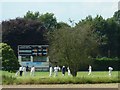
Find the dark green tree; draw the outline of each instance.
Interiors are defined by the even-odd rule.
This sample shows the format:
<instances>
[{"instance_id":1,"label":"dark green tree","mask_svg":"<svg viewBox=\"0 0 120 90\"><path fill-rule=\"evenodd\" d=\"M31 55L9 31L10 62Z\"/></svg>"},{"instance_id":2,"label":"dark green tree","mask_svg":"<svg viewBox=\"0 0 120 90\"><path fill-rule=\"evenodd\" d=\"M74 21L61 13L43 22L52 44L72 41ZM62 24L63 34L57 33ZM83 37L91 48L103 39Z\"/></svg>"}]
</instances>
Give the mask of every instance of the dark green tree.
<instances>
[{"instance_id":1,"label":"dark green tree","mask_svg":"<svg viewBox=\"0 0 120 90\"><path fill-rule=\"evenodd\" d=\"M119 24L120 24L120 10L119 10L115 12L113 16L114 20Z\"/></svg>"},{"instance_id":2,"label":"dark green tree","mask_svg":"<svg viewBox=\"0 0 120 90\"><path fill-rule=\"evenodd\" d=\"M70 27L70 25L68 25L68 24L63 22L59 22L58 24L57 22L57 29L58 29L66 27Z\"/></svg>"},{"instance_id":3,"label":"dark green tree","mask_svg":"<svg viewBox=\"0 0 120 90\"><path fill-rule=\"evenodd\" d=\"M86 19L82 20L78 23L78 25L82 25L81 26L87 23L91 24L93 29L95 30L95 33L97 33L99 41L99 51L100 51L99 55L103 57L103 56L110 57L119 57L120 55L120 42L119 44L120 38L120 10L116 11L113 16L114 17L109 18L105 20L102 16L98 15L94 18L93 18L90 16L86 17Z\"/></svg>"},{"instance_id":4,"label":"dark green tree","mask_svg":"<svg viewBox=\"0 0 120 90\"><path fill-rule=\"evenodd\" d=\"M33 13L32 11L28 11L26 14L25 16L24 14L24 18L27 19L38 20L39 16L40 16L39 12L37 12Z\"/></svg>"},{"instance_id":5,"label":"dark green tree","mask_svg":"<svg viewBox=\"0 0 120 90\"><path fill-rule=\"evenodd\" d=\"M112 18L107 19L107 23L106 36L108 37L108 41L107 46L109 53L108 51L108 56L111 57L119 57L120 53L120 48L119 50L120 46L120 41L119 43L120 37L120 26L118 22L119 21L116 21L114 17Z\"/></svg>"},{"instance_id":6,"label":"dark green tree","mask_svg":"<svg viewBox=\"0 0 120 90\"><path fill-rule=\"evenodd\" d=\"M24 17L26 19L37 20L41 22L42 22L42 23L46 29L46 30L50 31L56 29L57 27L57 22L56 18L53 13L49 13L41 14L38 12L36 12L28 11Z\"/></svg>"},{"instance_id":7,"label":"dark green tree","mask_svg":"<svg viewBox=\"0 0 120 90\"><path fill-rule=\"evenodd\" d=\"M45 28L49 31L53 30L57 28L57 22L56 18L53 13L47 13L43 14L39 16L39 20L43 23Z\"/></svg>"},{"instance_id":8,"label":"dark green tree","mask_svg":"<svg viewBox=\"0 0 120 90\"><path fill-rule=\"evenodd\" d=\"M8 45L4 43L0 43L0 55L3 55L1 57L3 58L1 59L0 60L2 60L2 70L9 71L9 72L12 71L18 70L19 66L20 66L18 61L16 57L12 48Z\"/></svg>"}]
</instances>

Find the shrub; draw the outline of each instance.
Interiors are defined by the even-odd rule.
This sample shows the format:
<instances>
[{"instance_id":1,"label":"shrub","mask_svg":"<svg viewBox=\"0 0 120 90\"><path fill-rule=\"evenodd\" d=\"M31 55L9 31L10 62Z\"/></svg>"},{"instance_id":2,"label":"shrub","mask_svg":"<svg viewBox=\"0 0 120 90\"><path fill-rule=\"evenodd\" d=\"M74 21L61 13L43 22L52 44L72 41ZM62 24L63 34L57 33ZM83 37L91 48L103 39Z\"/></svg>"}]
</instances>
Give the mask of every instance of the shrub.
<instances>
[{"instance_id":1,"label":"shrub","mask_svg":"<svg viewBox=\"0 0 120 90\"><path fill-rule=\"evenodd\" d=\"M10 72L13 71L17 70L19 67L20 66L16 56L15 55L13 50L10 46L5 43L0 43L0 55L3 55L1 56L0 57L2 57L2 58L1 60L0 58L0 63L2 59L2 71L3 70L5 70Z\"/></svg>"},{"instance_id":2,"label":"shrub","mask_svg":"<svg viewBox=\"0 0 120 90\"><path fill-rule=\"evenodd\" d=\"M11 76L6 75L2 75L2 83L5 84L10 85L8 84L13 84L16 79L16 78L10 75Z\"/></svg>"}]
</instances>

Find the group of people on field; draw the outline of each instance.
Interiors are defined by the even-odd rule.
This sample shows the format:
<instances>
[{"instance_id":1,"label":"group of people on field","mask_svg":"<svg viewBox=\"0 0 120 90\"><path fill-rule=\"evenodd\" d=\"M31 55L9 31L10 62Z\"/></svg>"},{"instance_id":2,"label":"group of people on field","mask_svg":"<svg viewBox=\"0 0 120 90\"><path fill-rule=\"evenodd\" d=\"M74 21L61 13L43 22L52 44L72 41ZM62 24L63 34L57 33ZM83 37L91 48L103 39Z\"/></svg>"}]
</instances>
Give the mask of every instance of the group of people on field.
<instances>
[{"instance_id":1,"label":"group of people on field","mask_svg":"<svg viewBox=\"0 0 120 90\"><path fill-rule=\"evenodd\" d=\"M34 75L35 71L35 67L33 66L32 65L31 69L29 69L29 67L28 66L24 67L26 66L22 66L18 68L20 69L16 72L15 76L18 76L18 73L21 77L22 76L24 75L22 74L27 75L29 71L30 71L30 76L34 76L35 74Z\"/></svg>"},{"instance_id":2,"label":"group of people on field","mask_svg":"<svg viewBox=\"0 0 120 90\"><path fill-rule=\"evenodd\" d=\"M59 66L55 66L55 67L50 66L49 71L49 76L51 77L53 74L54 71L54 77L58 76L58 71L62 70L60 71L62 71L62 76L65 76L66 70L68 72L68 76L72 75L71 74L69 67L65 68L67 67L63 66L62 67L61 69ZM22 66L20 67L19 68L19 69L16 73L15 75L18 76L18 73L21 77L24 73L24 75L27 75L30 70L30 76L34 76L35 74L35 68L33 65L29 70L29 67L28 66L24 67L26 66ZM92 71L92 67L90 64L88 70L88 72L89 70L88 75L91 75ZM109 72L109 76L113 75L111 74L113 69L112 67L108 67Z\"/></svg>"},{"instance_id":3,"label":"group of people on field","mask_svg":"<svg viewBox=\"0 0 120 90\"><path fill-rule=\"evenodd\" d=\"M67 67L67 70L66 70L66 67L64 66L62 67L62 69L60 69L60 67L59 66L56 66L53 68L51 65L49 71L50 71L50 74L49 75L51 77L53 73L54 70L54 77L58 76L58 71L60 71L61 70L62 71L62 76L65 76L66 71L68 71L68 76L70 76L71 75L69 67Z\"/></svg>"},{"instance_id":4,"label":"group of people on field","mask_svg":"<svg viewBox=\"0 0 120 90\"><path fill-rule=\"evenodd\" d=\"M64 65L62 68L62 76L65 76L65 72L68 71L68 76L70 76L71 75L69 67L67 67L67 71L65 66ZM58 76L58 72L60 69L61 68L57 66L55 67L54 68L54 76ZM88 75L91 75L92 71L92 66L90 64L88 70L88 72L89 70ZM113 75L112 74L113 67L112 69L112 67L108 67L109 72L109 76ZM49 77L50 76L52 76L53 68L51 66L49 71L50 71Z\"/></svg>"}]
</instances>

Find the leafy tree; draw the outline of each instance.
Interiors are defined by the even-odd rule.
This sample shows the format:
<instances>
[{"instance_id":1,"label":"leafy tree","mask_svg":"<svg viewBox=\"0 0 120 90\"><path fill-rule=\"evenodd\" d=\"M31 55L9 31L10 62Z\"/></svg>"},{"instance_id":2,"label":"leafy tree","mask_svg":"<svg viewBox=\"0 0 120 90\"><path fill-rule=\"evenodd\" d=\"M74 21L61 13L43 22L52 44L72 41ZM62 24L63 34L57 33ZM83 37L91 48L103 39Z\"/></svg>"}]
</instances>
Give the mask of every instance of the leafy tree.
<instances>
[{"instance_id":1,"label":"leafy tree","mask_svg":"<svg viewBox=\"0 0 120 90\"><path fill-rule=\"evenodd\" d=\"M39 12L37 12L33 13L32 11L28 11L24 17L25 19L29 19L36 20L38 19L40 15Z\"/></svg>"},{"instance_id":2,"label":"leafy tree","mask_svg":"<svg viewBox=\"0 0 120 90\"><path fill-rule=\"evenodd\" d=\"M49 51L50 58L50 62L60 65L65 65L70 67L71 73L74 77L77 76L77 71L79 70L80 66L84 64L85 65L86 65L90 64L89 59L90 61L90 56L92 55L92 51L94 51L96 46L97 46L97 41L96 43L95 35L94 35L92 30L91 29L90 25L87 25L83 26L79 26L74 28L66 27L53 32L52 34L53 36L52 35L52 40L50 46L50 53Z\"/></svg>"},{"instance_id":3,"label":"leafy tree","mask_svg":"<svg viewBox=\"0 0 120 90\"><path fill-rule=\"evenodd\" d=\"M116 57L120 57L120 41L119 43L120 39L120 10L119 10L115 12L113 16L113 18L114 18L117 25L116 26L116 30L115 34L116 38L116 43L114 42L116 45L116 49L115 47L116 53L114 53L118 56Z\"/></svg>"},{"instance_id":4,"label":"leafy tree","mask_svg":"<svg viewBox=\"0 0 120 90\"><path fill-rule=\"evenodd\" d=\"M37 12L33 13L32 11L28 11L24 17L26 19L37 20L41 22L42 22L42 23L46 29L46 30L50 31L56 29L57 27L57 22L56 18L53 13L51 13L39 14L39 12Z\"/></svg>"},{"instance_id":5,"label":"leafy tree","mask_svg":"<svg viewBox=\"0 0 120 90\"><path fill-rule=\"evenodd\" d=\"M119 10L115 12L113 16L113 17L115 20L115 22L116 20L119 25L120 23L120 10Z\"/></svg>"},{"instance_id":6,"label":"leafy tree","mask_svg":"<svg viewBox=\"0 0 120 90\"><path fill-rule=\"evenodd\" d=\"M94 27L96 34L97 32L99 43L99 49L101 56L105 56L103 55L107 56L108 52L107 54L108 50L107 47L108 37L106 35L107 21L106 23L105 19L102 18L104 17L97 15L93 20L93 29Z\"/></svg>"},{"instance_id":7,"label":"leafy tree","mask_svg":"<svg viewBox=\"0 0 120 90\"><path fill-rule=\"evenodd\" d=\"M119 57L120 53L120 48L119 50L120 46L120 41L119 43L120 37L120 26L119 25L114 18L109 18L108 20L107 18L107 23L106 36L108 37L108 41L107 46L109 51L109 55L108 53L109 57Z\"/></svg>"},{"instance_id":8,"label":"leafy tree","mask_svg":"<svg viewBox=\"0 0 120 90\"><path fill-rule=\"evenodd\" d=\"M99 43L99 56L115 57L120 55L116 54L118 53L116 48L118 48L118 38L117 36L119 35L118 26L115 20L115 18L110 18L106 20L102 18L104 17L98 15L94 18L93 18L90 16L86 17L86 19L80 21L77 25L81 26L87 23L89 23L95 31L95 32L97 35ZM116 16L118 19L117 15L113 15Z\"/></svg>"},{"instance_id":9,"label":"leafy tree","mask_svg":"<svg viewBox=\"0 0 120 90\"><path fill-rule=\"evenodd\" d=\"M20 66L18 61L14 53L14 52L10 46L5 43L0 43L0 55L3 55L1 56L2 58L2 69L8 71L13 71L18 70L19 66ZM0 58L0 60L1 60L1 59Z\"/></svg>"},{"instance_id":10,"label":"leafy tree","mask_svg":"<svg viewBox=\"0 0 120 90\"><path fill-rule=\"evenodd\" d=\"M82 26L86 24L93 25L93 20L95 19L91 17L93 16L90 15L88 16L84 19L80 20L76 25L78 26Z\"/></svg>"},{"instance_id":11,"label":"leafy tree","mask_svg":"<svg viewBox=\"0 0 120 90\"><path fill-rule=\"evenodd\" d=\"M42 23L43 22L45 28L49 31L56 29L57 25L57 23L56 16L55 18L53 13L46 13L41 15L40 14L39 19Z\"/></svg>"},{"instance_id":12,"label":"leafy tree","mask_svg":"<svg viewBox=\"0 0 120 90\"><path fill-rule=\"evenodd\" d=\"M66 23L62 22L58 22L60 23L57 23L57 29L58 29L66 27L71 27Z\"/></svg>"}]
</instances>

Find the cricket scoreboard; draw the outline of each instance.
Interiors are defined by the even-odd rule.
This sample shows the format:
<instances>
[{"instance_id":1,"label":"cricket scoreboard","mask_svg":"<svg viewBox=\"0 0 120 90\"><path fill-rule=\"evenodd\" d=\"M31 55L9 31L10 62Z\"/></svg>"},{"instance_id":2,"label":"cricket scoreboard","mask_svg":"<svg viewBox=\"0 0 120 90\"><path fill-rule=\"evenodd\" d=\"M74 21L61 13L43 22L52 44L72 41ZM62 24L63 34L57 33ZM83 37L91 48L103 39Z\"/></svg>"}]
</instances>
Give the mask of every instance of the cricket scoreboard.
<instances>
[{"instance_id":1,"label":"cricket scoreboard","mask_svg":"<svg viewBox=\"0 0 120 90\"><path fill-rule=\"evenodd\" d=\"M48 49L48 45L18 45L18 58L20 65L25 66L26 66L30 67L35 66L36 70L43 70L44 71L49 69L49 62Z\"/></svg>"}]
</instances>

